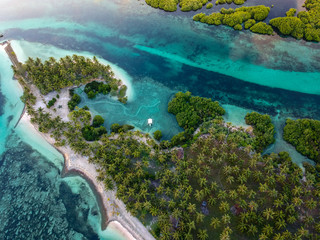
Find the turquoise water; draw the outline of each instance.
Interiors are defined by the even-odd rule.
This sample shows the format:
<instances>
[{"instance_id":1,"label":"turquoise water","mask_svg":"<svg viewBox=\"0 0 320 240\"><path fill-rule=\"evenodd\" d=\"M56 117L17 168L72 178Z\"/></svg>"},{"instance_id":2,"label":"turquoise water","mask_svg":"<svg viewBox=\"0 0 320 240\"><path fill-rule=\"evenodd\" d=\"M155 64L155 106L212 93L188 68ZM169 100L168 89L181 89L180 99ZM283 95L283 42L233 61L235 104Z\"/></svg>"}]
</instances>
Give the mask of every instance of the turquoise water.
<instances>
[{"instance_id":1,"label":"turquoise water","mask_svg":"<svg viewBox=\"0 0 320 240\"><path fill-rule=\"evenodd\" d=\"M153 81L147 78L138 80L133 86L134 97L127 104L123 104L107 96L101 95L97 96L94 100L88 99L85 93L81 91L80 95L82 100L79 106L82 107L86 105L90 108L94 115L99 114L103 116L105 120L105 125L108 130L113 123L128 124L135 126L136 129L151 134L157 130L161 130L164 139L171 139L176 134L184 130L178 126L178 125L174 115L168 113L167 109L168 101L174 92L161 84ZM148 126L147 121L149 118L153 118L153 126Z\"/></svg>"},{"instance_id":2,"label":"turquoise water","mask_svg":"<svg viewBox=\"0 0 320 240\"><path fill-rule=\"evenodd\" d=\"M19 99L22 92L17 81L12 79L13 75L10 63L4 51L0 50L0 62L1 92L5 98L0 103L3 113L0 117L0 128L1 132L0 151L1 157L0 166L0 223L0 239L41 239L45 238L54 239L102 239L111 240L122 239L121 235L111 229L101 231L101 215L97 200L88 183L81 176L61 178L64 158L56 150L43 140L37 132L22 121L15 127L24 106Z\"/></svg>"},{"instance_id":3,"label":"turquoise water","mask_svg":"<svg viewBox=\"0 0 320 240\"><path fill-rule=\"evenodd\" d=\"M286 117L305 117L320 118L320 68L319 61L320 45L292 39L257 35L246 32L238 32L223 26L215 27L193 22L190 17L191 13L165 13L149 7L142 1L81 0L77 1L2 0L2 12L0 19L0 32L5 34L5 39L14 39L13 45L21 61L29 56L45 58L52 56L60 57L67 54L78 53L88 56L97 55L104 63L112 63L117 75L122 78L129 87L129 100L126 106L106 96L98 96L95 101L89 100L83 95L81 106L88 105L95 114L102 114L106 119L107 128L114 122L131 124L144 131L151 133L158 129L162 130L165 139L182 130L178 126L173 116L167 113L167 103L176 91L190 91L194 94L219 100L227 110L226 121L230 121L239 126L245 126L244 117L247 111L255 111L271 114L277 129L277 141L265 152L288 150L296 163L307 160L281 139L281 128ZM13 129L23 107L22 103L18 100L21 90L15 81L11 81L12 75L9 61L1 51L0 58L1 92L0 97L0 140L1 168L0 177L3 182L0 192L1 212L10 214L1 214L2 225L1 234L6 233L6 237L0 236L1 239L19 239L15 236L28 236L31 232L45 235L50 229L53 239L64 236L68 239L120 239L114 231L100 231L101 218L94 195L85 181L78 177L60 178L63 157L39 138L29 138L36 133L26 131L27 127L22 124ZM271 11L273 15L282 14L297 3L290 1L274 2L276 8ZM151 117L155 120L152 128L146 127L146 120ZM45 227L42 232L38 227L40 221L47 226L55 226L51 229Z\"/></svg>"}]
</instances>

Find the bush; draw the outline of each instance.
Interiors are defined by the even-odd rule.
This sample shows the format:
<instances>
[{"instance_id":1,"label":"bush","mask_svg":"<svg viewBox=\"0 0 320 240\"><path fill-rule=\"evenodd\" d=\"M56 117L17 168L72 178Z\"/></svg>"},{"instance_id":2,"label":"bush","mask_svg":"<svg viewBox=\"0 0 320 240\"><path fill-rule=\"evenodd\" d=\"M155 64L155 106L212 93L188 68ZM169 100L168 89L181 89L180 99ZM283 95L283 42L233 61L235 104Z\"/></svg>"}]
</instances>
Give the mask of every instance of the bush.
<instances>
[{"instance_id":1,"label":"bush","mask_svg":"<svg viewBox=\"0 0 320 240\"><path fill-rule=\"evenodd\" d=\"M213 6L213 4L212 3L208 3L206 7L207 9L211 9Z\"/></svg>"},{"instance_id":2,"label":"bush","mask_svg":"<svg viewBox=\"0 0 320 240\"><path fill-rule=\"evenodd\" d=\"M159 141L162 137L162 132L159 130L156 131L152 134L154 134L154 138Z\"/></svg>"},{"instance_id":3,"label":"bush","mask_svg":"<svg viewBox=\"0 0 320 240\"><path fill-rule=\"evenodd\" d=\"M256 112L251 112L253 113L248 113L245 117L245 119L246 123L253 126L253 132L255 136L254 146L257 151L260 152L275 141L274 135L275 133L274 126L271 121L271 119L269 115L263 115Z\"/></svg>"},{"instance_id":4,"label":"bush","mask_svg":"<svg viewBox=\"0 0 320 240\"><path fill-rule=\"evenodd\" d=\"M320 163L320 121L316 120L308 119L301 119L295 120L287 119L286 124L284 128L283 136L284 140L285 140L291 144L296 147L297 151L313 160Z\"/></svg>"},{"instance_id":5,"label":"bush","mask_svg":"<svg viewBox=\"0 0 320 240\"><path fill-rule=\"evenodd\" d=\"M245 29L249 29L250 28L257 23L256 22L254 19L250 19L246 21L244 25Z\"/></svg>"},{"instance_id":6,"label":"bush","mask_svg":"<svg viewBox=\"0 0 320 240\"><path fill-rule=\"evenodd\" d=\"M98 127L102 125L104 123L104 119L101 117L103 116L97 115L93 118L93 122L92 126L94 127Z\"/></svg>"},{"instance_id":7,"label":"bush","mask_svg":"<svg viewBox=\"0 0 320 240\"><path fill-rule=\"evenodd\" d=\"M70 111L73 111L77 105L81 102L81 97L77 94L75 94L72 90L71 95L72 93L72 97L70 101L68 101L68 107Z\"/></svg>"},{"instance_id":8,"label":"bush","mask_svg":"<svg viewBox=\"0 0 320 240\"><path fill-rule=\"evenodd\" d=\"M111 90L111 86L109 84L105 84L102 82L93 81L85 85L84 91L87 95L89 99L91 99L95 98L97 94L101 93L105 95L109 93Z\"/></svg>"},{"instance_id":9,"label":"bush","mask_svg":"<svg viewBox=\"0 0 320 240\"><path fill-rule=\"evenodd\" d=\"M250 30L251 31L255 33L271 35L273 34L273 28L269 25L267 25L267 24L263 22L260 22L256 24L251 27Z\"/></svg>"},{"instance_id":10,"label":"bush","mask_svg":"<svg viewBox=\"0 0 320 240\"><path fill-rule=\"evenodd\" d=\"M191 96L191 92L181 93L183 92L178 92L173 99L169 102L168 107L168 112L175 115L179 125L185 129L191 129L191 128L195 129L203 122L207 120L212 119L218 116L222 116L226 111L221 107L217 101L213 102L211 99Z\"/></svg>"},{"instance_id":11,"label":"bush","mask_svg":"<svg viewBox=\"0 0 320 240\"><path fill-rule=\"evenodd\" d=\"M112 124L110 128L111 130L111 132L117 133L130 131L130 130L134 129L134 126L126 124L122 125L121 125L117 123L113 124Z\"/></svg>"},{"instance_id":12,"label":"bush","mask_svg":"<svg viewBox=\"0 0 320 240\"><path fill-rule=\"evenodd\" d=\"M53 106L57 100L56 98L53 98L48 102L47 107L48 108L49 108Z\"/></svg>"},{"instance_id":13,"label":"bush","mask_svg":"<svg viewBox=\"0 0 320 240\"><path fill-rule=\"evenodd\" d=\"M107 131L105 127L101 126L97 128L95 128L92 126L84 126L86 127L82 128L82 134L86 141L92 141L99 140L100 136L107 133Z\"/></svg>"}]
</instances>

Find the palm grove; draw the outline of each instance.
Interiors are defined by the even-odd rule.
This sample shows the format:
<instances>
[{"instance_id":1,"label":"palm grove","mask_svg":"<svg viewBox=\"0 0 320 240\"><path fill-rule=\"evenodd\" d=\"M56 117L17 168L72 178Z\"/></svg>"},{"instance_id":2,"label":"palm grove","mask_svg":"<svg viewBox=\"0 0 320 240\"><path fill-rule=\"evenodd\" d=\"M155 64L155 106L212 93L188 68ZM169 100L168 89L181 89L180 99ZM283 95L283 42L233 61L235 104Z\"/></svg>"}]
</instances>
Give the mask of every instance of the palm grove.
<instances>
[{"instance_id":1,"label":"palm grove","mask_svg":"<svg viewBox=\"0 0 320 240\"><path fill-rule=\"evenodd\" d=\"M42 109L33 109L36 98L29 88L32 82L41 89L45 80L35 67L26 69L27 73L21 76L26 81L19 81L26 87L22 99L26 104L27 111L32 117L32 122L38 125L40 132L49 133L56 141L57 146L68 145L76 152L89 157L91 163L98 164L99 180L104 182L106 189L116 189L118 198L124 202L128 210L145 224L151 227L151 233L158 239L280 239L318 239L320 230L319 211L320 183L317 172L306 171L305 176L299 167L293 163L286 152L261 156L262 149L273 142L274 129L270 117L256 113L247 114L246 121L253 126L253 132L248 132L241 128L237 129L225 123L222 117L224 110L218 103L206 98L195 97L188 93L177 93L169 103L168 111L175 115L179 124L185 130L170 141L162 141L160 144L147 135L137 131L118 131L122 127L114 125L112 134L103 133L93 141L86 141L86 128L100 128L105 121L98 116L93 123L90 111L85 108L76 108L69 113L69 122L63 122L60 117L53 118L49 112ZM58 84L49 89L42 89L43 94L52 90L58 90L66 85ZM40 76L37 84L31 76ZM91 79L79 80L85 82Z\"/></svg>"}]
</instances>

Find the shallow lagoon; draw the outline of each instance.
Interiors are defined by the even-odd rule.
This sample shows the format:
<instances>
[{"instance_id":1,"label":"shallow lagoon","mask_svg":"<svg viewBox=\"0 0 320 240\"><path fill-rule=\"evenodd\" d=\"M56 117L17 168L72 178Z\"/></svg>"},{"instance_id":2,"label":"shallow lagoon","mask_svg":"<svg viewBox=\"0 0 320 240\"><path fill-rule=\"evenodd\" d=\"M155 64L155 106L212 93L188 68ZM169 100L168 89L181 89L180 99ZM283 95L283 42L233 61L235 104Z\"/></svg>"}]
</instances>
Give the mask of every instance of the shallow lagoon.
<instances>
[{"instance_id":1,"label":"shallow lagoon","mask_svg":"<svg viewBox=\"0 0 320 240\"><path fill-rule=\"evenodd\" d=\"M229 28L221 26L217 28L195 23L185 14L177 13L169 14L150 8L141 1L88 1L90 0L57 2L36 0L25 2L14 0L3 0L3 13L0 17L0 31L4 33L7 39L25 39L20 43L26 56L37 56L45 58L52 55L62 56L69 52L84 52L101 57L119 66L119 74L132 83L128 105L123 105L105 96L98 97L95 102L85 99L82 104L89 105L94 112L106 115L106 127L115 122L132 124L143 130L151 133L157 129L161 129L167 139L180 130L173 117L166 112L166 105L175 92L189 90L194 94L219 100L227 108L226 120L239 125L244 125L243 117L248 109L271 114L278 130L283 124L286 117L307 117L320 118L320 87L319 44L274 37L256 35L246 32L236 32ZM25 189L37 189L36 184L32 185L32 177L26 178L28 172L39 179L39 184L47 187L46 198L64 200L58 197L62 182L66 182L60 191L66 193L69 199L79 198L78 208L88 201L87 207L83 208L84 212L90 211L97 206L92 192L85 196L71 193L77 182L88 186L84 180L71 178L65 181L58 176L63 163L60 155L42 145L30 142L32 148L24 143L28 139L24 133L18 133L19 129L12 129L22 109L22 105L18 100L20 92L15 90L14 82L6 81L12 74L8 68L10 64L1 57L1 92L6 98L6 105L1 104L4 113L1 117L1 139L2 163L6 166L13 162L22 174L10 172L8 168L2 168L1 178L6 180L10 176L22 185L26 184ZM111 239L111 235L104 235L99 230L99 215L92 222L89 217L83 224L88 231L82 233L86 238L97 237ZM304 159L291 147L282 141L279 129L276 143L266 151L275 151L288 150L296 162L300 162ZM62 228L60 234L74 234L76 239L80 236L72 222L78 211L69 214L70 222L56 215L60 222L67 224L74 230ZM1 194L10 200L14 196L12 192L18 190L3 184ZM13 216L25 215L36 206L24 202L24 207ZM149 130L144 123L149 116L155 119L155 127ZM18 198L16 207L28 198L22 194ZM21 230L32 229L30 225L26 224ZM23 167L19 166L24 159L28 159ZM83 187L83 194L87 193L87 187ZM17 220L16 224L21 224L24 220ZM60 203L60 211L65 211ZM6 229L13 229L8 224ZM42 43L38 45L30 42ZM3 203L9 209L13 209Z\"/></svg>"}]
</instances>

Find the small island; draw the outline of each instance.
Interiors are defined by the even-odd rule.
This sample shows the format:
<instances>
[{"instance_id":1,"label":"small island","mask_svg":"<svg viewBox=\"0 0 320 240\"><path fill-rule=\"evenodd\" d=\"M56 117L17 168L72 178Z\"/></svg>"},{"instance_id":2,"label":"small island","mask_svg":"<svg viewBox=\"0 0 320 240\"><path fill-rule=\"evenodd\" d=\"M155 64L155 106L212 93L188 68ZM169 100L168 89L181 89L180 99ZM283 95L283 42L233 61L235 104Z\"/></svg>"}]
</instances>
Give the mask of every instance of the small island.
<instances>
[{"instance_id":1,"label":"small island","mask_svg":"<svg viewBox=\"0 0 320 240\"><path fill-rule=\"evenodd\" d=\"M286 12L286 16L282 16L271 19L269 23L263 22L268 16L270 9L269 7L262 5L249 7L231 8L227 9L223 8L218 12L214 12L208 15L204 13L199 13L194 16L192 20L211 25L224 25L229 26L239 31L244 29L248 29L254 33L269 35L273 35L275 31L281 36L291 36L297 39L304 39L307 41L311 41L320 42L320 31L319 27L320 19L320 0L305 0L303 7L305 7L306 11L299 11L297 14L297 10L292 8ZM145 0L147 4L155 8L159 8L171 12L177 10L178 3L182 11L196 11L202 8L207 3L206 9L211 9L213 6L212 2L207 5L208 0ZM245 0L217 0L214 4L229 4L233 3L237 5L241 5L245 3Z\"/></svg>"},{"instance_id":2,"label":"small island","mask_svg":"<svg viewBox=\"0 0 320 240\"><path fill-rule=\"evenodd\" d=\"M178 123L184 130L169 140L161 140L161 132L154 132L154 138L147 134L134 130L134 126L113 124L109 134L103 126L105 120L99 115L93 116L88 107L78 108L79 99L73 89L83 85L88 97L93 99L98 94L110 94L122 100L125 96L123 84L116 78L108 66L101 65L96 58L90 59L75 55L57 60L52 58L43 63L40 59L29 59L24 65L13 61L15 76L25 90L21 99L25 104L25 112L20 120L33 125L47 141L56 147L65 156L65 175L69 171L77 171L91 181L100 195L105 215L104 226L115 221L128 230L127 239L222 239L316 239L320 238L319 207L320 192L318 172L309 166L305 172L291 161L289 154L285 152L262 155L263 150L274 142L275 131L270 116L254 112L248 113L245 119L250 126L246 129L226 123L223 118L225 111L219 103L209 98L193 96L191 92L177 92L168 103L168 112L174 115ZM301 138L301 136L290 136L292 122L288 122L287 138Z\"/></svg>"}]
</instances>

